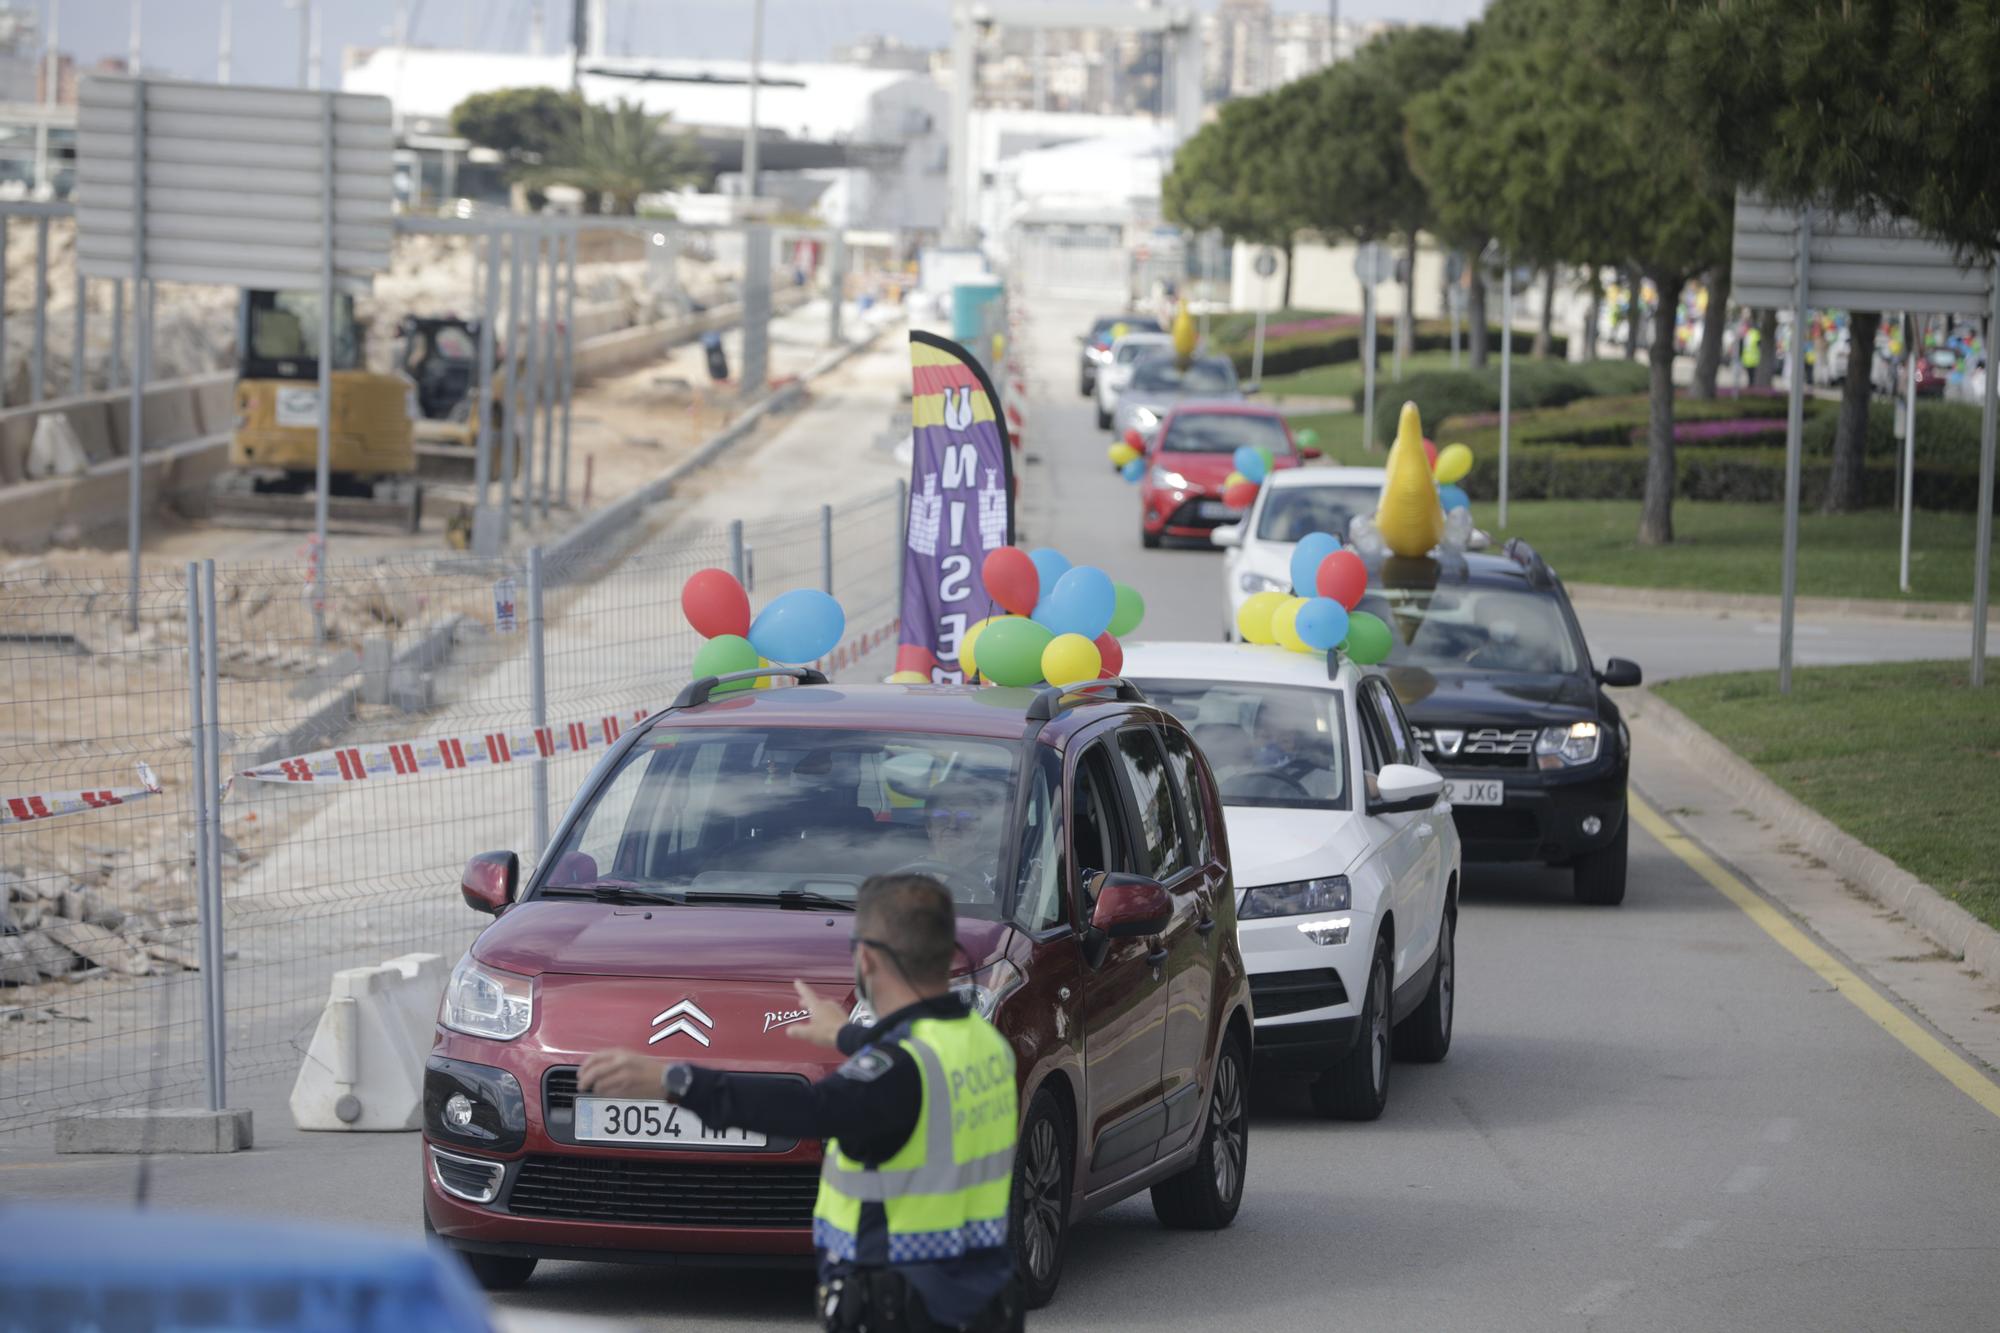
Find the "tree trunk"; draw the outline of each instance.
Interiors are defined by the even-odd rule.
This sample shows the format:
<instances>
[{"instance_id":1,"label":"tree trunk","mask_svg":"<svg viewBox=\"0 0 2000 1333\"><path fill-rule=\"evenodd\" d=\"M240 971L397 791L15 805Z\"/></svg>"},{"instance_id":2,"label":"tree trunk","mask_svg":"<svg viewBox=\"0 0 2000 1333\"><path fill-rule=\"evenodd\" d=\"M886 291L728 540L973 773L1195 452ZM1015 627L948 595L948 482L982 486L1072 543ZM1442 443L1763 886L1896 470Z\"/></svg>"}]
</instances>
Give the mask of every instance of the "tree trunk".
<instances>
[{"instance_id":1,"label":"tree trunk","mask_svg":"<svg viewBox=\"0 0 2000 1333\"><path fill-rule=\"evenodd\" d=\"M1479 265L1478 253L1474 250L1469 266L1467 313L1469 329L1469 362L1472 369L1484 369L1489 363L1489 339L1486 283Z\"/></svg>"},{"instance_id":2,"label":"tree trunk","mask_svg":"<svg viewBox=\"0 0 2000 1333\"><path fill-rule=\"evenodd\" d=\"M1876 340L1882 317L1879 312L1851 312L1849 325L1850 353L1836 427L1833 455L1823 507L1824 513L1847 512L1860 508L1862 501L1868 410Z\"/></svg>"},{"instance_id":3,"label":"tree trunk","mask_svg":"<svg viewBox=\"0 0 2000 1333\"><path fill-rule=\"evenodd\" d=\"M1635 272L1628 271L1625 276L1628 295L1625 358L1632 361L1637 358L1640 336L1640 320L1643 307L1641 288L1643 277Z\"/></svg>"},{"instance_id":4,"label":"tree trunk","mask_svg":"<svg viewBox=\"0 0 2000 1333\"><path fill-rule=\"evenodd\" d=\"M1682 283L1663 274L1654 280L1663 297L1652 333L1649 369L1648 461L1638 538L1639 545L1664 545L1673 541L1672 506L1677 483L1673 413L1674 319L1664 297L1666 292L1678 290Z\"/></svg>"},{"instance_id":5,"label":"tree trunk","mask_svg":"<svg viewBox=\"0 0 2000 1333\"><path fill-rule=\"evenodd\" d=\"M1752 387L1767 388L1773 383L1778 355L1777 339L1778 323L1778 311L1774 308L1768 308L1760 312L1758 323L1760 351L1760 363L1751 374Z\"/></svg>"},{"instance_id":6,"label":"tree trunk","mask_svg":"<svg viewBox=\"0 0 2000 1333\"><path fill-rule=\"evenodd\" d=\"M1549 357L1552 346L1553 305L1555 297L1557 273L1553 265L1544 270L1541 312L1532 350L1533 357L1543 361Z\"/></svg>"},{"instance_id":7,"label":"tree trunk","mask_svg":"<svg viewBox=\"0 0 2000 1333\"><path fill-rule=\"evenodd\" d=\"M1594 361L1599 356L1599 328L1602 315L1603 291L1598 271L1593 267L1590 277L1590 297L1583 336L1583 360Z\"/></svg>"},{"instance_id":8,"label":"tree trunk","mask_svg":"<svg viewBox=\"0 0 2000 1333\"><path fill-rule=\"evenodd\" d=\"M1294 240L1288 235L1283 245L1284 263L1283 288L1281 302L1281 309L1289 310L1292 304L1293 282Z\"/></svg>"},{"instance_id":9,"label":"tree trunk","mask_svg":"<svg viewBox=\"0 0 2000 1333\"><path fill-rule=\"evenodd\" d=\"M1694 371L1693 396L1698 399L1713 399L1716 395L1716 387L1721 358L1723 338L1727 323L1730 276L1728 265L1718 265L1710 271L1707 282L1708 294L1701 338Z\"/></svg>"},{"instance_id":10,"label":"tree trunk","mask_svg":"<svg viewBox=\"0 0 2000 1333\"><path fill-rule=\"evenodd\" d=\"M1406 272L1401 294L1402 316L1396 331L1395 355L1405 363L1414 351L1415 301L1415 282L1417 262L1417 235L1413 230L1407 238L1405 248Z\"/></svg>"}]
</instances>

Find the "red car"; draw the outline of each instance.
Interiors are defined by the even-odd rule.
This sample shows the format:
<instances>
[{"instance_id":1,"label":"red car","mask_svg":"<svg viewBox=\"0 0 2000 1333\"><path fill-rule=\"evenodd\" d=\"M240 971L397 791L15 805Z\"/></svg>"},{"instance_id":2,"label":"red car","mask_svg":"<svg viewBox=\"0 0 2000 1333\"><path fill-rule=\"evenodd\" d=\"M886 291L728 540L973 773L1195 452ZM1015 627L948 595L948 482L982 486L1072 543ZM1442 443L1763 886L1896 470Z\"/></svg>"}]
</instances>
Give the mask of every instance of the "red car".
<instances>
[{"instance_id":1,"label":"red car","mask_svg":"<svg viewBox=\"0 0 2000 1333\"><path fill-rule=\"evenodd\" d=\"M539 867L517 890L519 859L507 851L473 858L461 891L469 904L496 916L453 971L425 1081L425 1219L489 1287L525 1282L539 1257L732 1263L807 1259L821 1146L702 1125L685 1107L578 1095L577 1066L591 1051L622 1045L776 1079L817 1079L843 1057L787 1037L801 1013L794 978L855 1007L848 914L864 877L897 870L937 875L955 894L964 967L957 983L1013 1044L1022 1089L1012 1237L1031 1301L1054 1294L1070 1223L1146 1188L1166 1225L1215 1228L1234 1220L1244 1183L1251 1020L1220 801L1209 768L1179 722L1121 681L1082 693L945 686L833 686L814 671L776 669L800 686L714 695L717 677L694 682L673 706L625 736L586 782Z\"/></svg>"},{"instance_id":2,"label":"red car","mask_svg":"<svg viewBox=\"0 0 2000 1333\"><path fill-rule=\"evenodd\" d=\"M1283 416L1273 409L1239 402L1192 403L1173 408L1152 437L1144 456L1146 471L1140 483L1142 544L1149 548L1158 547L1167 536L1206 540L1210 530L1243 516L1222 500L1225 479L1235 470L1234 456L1237 448L1264 446L1273 451L1272 469L1292 468L1320 455L1319 449L1299 449Z\"/></svg>"}]
</instances>

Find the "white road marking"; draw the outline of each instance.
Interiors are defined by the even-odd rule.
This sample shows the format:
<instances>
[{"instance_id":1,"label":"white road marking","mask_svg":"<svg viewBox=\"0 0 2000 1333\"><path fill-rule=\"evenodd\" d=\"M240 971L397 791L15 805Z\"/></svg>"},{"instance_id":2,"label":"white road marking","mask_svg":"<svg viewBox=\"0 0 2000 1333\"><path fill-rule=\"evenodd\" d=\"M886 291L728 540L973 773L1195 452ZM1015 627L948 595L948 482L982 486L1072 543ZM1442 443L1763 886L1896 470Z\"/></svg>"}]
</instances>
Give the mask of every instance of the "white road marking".
<instances>
[{"instance_id":1,"label":"white road marking","mask_svg":"<svg viewBox=\"0 0 2000 1333\"><path fill-rule=\"evenodd\" d=\"M1769 1176L1769 1168L1759 1165L1745 1165L1736 1169L1723 1184L1722 1191L1727 1194L1745 1194L1758 1188Z\"/></svg>"},{"instance_id":2,"label":"white road marking","mask_svg":"<svg viewBox=\"0 0 2000 1333\"><path fill-rule=\"evenodd\" d=\"M1762 1136L1764 1143L1781 1144L1789 1143L1792 1139L1798 1123L1796 1119L1788 1117L1779 1117L1769 1122L1765 1127Z\"/></svg>"},{"instance_id":3,"label":"white road marking","mask_svg":"<svg viewBox=\"0 0 2000 1333\"><path fill-rule=\"evenodd\" d=\"M1634 1287L1632 1282L1607 1280L1599 1283L1565 1309L1564 1314L1580 1316L1594 1316L1605 1312Z\"/></svg>"},{"instance_id":4,"label":"white road marking","mask_svg":"<svg viewBox=\"0 0 2000 1333\"><path fill-rule=\"evenodd\" d=\"M1715 1222L1704 1219L1692 1219L1680 1225L1657 1243L1659 1248L1671 1250L1686 1250L1714 1228Z\"/></svg>"}]
</instances>

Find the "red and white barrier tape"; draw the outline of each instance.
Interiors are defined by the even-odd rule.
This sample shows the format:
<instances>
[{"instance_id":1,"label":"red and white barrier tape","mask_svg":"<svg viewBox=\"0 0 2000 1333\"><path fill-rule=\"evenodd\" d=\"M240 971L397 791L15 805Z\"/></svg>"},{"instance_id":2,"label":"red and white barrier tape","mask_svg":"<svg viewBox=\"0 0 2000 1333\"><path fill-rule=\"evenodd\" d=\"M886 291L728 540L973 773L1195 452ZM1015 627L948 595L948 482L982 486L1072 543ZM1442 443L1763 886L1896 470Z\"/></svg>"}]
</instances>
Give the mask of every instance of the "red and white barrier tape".
<instances>
[{"instance_id":1,"label":"red and white barrier tape","mask_svg":"<svg viewBox=\"0 0 2000 1333\"><path fill-rule=\"evenodd\" d=\"M151 768L142 761L135 766L141 786L30 794L0 797L0 825L27 823L126 804L159 794L162 789Z\"/></svg>"}]
</instances>

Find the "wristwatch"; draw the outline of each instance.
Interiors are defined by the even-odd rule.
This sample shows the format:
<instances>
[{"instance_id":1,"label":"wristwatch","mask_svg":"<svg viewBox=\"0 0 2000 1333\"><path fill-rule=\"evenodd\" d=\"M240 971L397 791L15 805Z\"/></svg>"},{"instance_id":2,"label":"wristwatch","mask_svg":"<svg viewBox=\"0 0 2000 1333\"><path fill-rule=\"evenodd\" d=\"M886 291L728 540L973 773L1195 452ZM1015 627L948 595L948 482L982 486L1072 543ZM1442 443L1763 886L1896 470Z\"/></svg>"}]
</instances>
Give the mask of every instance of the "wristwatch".
<instances>
[{"instance_id":1,"label":"wristwatch","mask_svg":"<svg viewBox=\"0 0 2000 1333\"><path fill-rule=\"evenodd\" d=\"M686 1096L691 1087L694 1068L691 1064L678 1062L669 1065L663 1075L662 1084L667 1100L677 1103Z\"/></svg>"}]
</instances>

